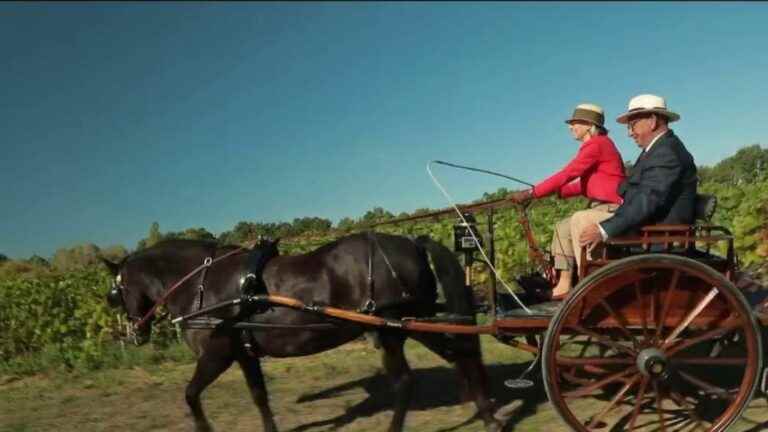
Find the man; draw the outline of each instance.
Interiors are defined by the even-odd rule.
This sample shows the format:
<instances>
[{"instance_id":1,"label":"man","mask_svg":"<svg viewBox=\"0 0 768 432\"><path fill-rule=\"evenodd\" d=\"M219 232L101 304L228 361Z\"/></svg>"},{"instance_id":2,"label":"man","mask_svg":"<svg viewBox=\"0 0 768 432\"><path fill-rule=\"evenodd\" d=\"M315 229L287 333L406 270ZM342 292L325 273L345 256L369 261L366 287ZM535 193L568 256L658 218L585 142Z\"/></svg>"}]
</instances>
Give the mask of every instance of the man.
<instances>
[{"instance_id":1,"label":"man","mask_svg":"<svg viewBox=\"0 0 768 432\"><path fill-rule=\"evenodd\" d=\"M680 115L668 110L664 98L655 95L645 94L634 97L630 100L627 112L617 118L618 123L627 125L628 133L642 150L632 169L630 176L619 185L618 192L624 201L612 216L599 223L586 223L579 239L582 246L594 246L610 238L625 234L644 225L659 223L670 224L690 224L694 221L695 201L697 190L697 170L693 158L680 140L667 125L680 119Z\"/></svg>"}]
</instances>

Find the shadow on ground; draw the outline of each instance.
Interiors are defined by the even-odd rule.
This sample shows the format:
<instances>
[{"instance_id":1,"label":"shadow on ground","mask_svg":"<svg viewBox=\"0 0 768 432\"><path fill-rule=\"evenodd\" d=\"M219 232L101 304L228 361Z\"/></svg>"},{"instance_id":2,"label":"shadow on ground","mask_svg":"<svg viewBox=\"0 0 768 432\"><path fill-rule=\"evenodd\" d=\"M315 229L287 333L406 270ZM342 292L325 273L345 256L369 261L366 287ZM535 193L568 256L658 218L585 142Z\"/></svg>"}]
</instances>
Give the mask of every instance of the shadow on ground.
<instances>
[{"instance_id":1,"label":"shadow on ground","mask_svg":"<svg viewBox=\"0 0 768 432\"><path fill-rule=\"evenodd\" d=\"M378 374L325 389L319 392L304 394L297 399L297 404L330 398L356 388L362 388L367 394L366 399L350 407L344 414L323 420L302 424L292 429L293 432L301 432L319 428L330 427L334 429L346 426L360 418L372 416L392 409L393 393L386 390L392 387L387 375ZM540 405L548 400L538 377L536 386L525 390L512 390L503 385L504 380L519 376L529 363L507 365L493 365L487 366L489 377L491 395L495 401L496 408L507 407L515 402L514 410L503 409L504 431L511 431L517 423L529 416L535 415ZM427 410L461 404L457 376L455 370L449 366L413 370L416 386L409 410ZM445 432L458 429L479 420L473 416L461 423L439 430Z\"/></svg>"}]
</instances>

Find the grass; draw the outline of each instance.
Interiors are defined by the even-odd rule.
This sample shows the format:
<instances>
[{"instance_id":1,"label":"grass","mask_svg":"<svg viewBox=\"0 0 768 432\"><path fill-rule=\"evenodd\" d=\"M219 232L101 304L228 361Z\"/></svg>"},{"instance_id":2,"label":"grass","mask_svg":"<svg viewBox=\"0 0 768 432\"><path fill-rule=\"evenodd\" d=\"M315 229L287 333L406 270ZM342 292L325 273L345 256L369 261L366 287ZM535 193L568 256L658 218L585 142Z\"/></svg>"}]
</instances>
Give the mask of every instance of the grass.
<instances>
[{"instance_id":1,"label":"grass","mask_svg":"<svg viewBox=\"0 0 768 432\"><path fill-rule=\"evenodd\" d=\"M0 377L0 432L47 431L51 430L84 432L109 430L186 431L193 429L182 394L195 366L191 360L179 352L175 360L138 362L129 368L100 370L88 373L47 373L24 378ZM379 353L367 342L356 342L322 354L300 358L265 360L263 364L277 425L284 431L360 431L385 430L391 416L389 381L382 373ZM409 340L406 351L417 380L416 394L406 421L406 430L414 431L482 431L483 424L473 418L475 407L470 403L460 403L453 368L419 345ZM526 366L531 357L484 336L483 341L484 356L492 382L492 395L510 418L506 430L559 432L568 430L547 401L541 385L525 391L508 389L502 384L505 379L517 376ZM261 430L261 421L238 369L232 367L203 394L203 405L216 430L233 432ZM768 426L768 407L762 398L754 402L739 429L756 431ZM151 356L144 349L130 348L137 351L136 357Z\"/></svg>"}]
</instances>

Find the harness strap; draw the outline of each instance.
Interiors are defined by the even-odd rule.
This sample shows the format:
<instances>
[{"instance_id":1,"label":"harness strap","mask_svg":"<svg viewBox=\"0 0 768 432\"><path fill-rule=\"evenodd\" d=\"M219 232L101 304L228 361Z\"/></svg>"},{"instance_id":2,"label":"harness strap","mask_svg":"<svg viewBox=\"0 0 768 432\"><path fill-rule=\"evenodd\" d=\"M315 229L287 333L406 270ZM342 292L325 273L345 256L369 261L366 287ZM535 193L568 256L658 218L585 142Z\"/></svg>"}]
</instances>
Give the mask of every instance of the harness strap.
<instances>
[{"instance_id":1,"label":"harness strap","mask_svg":"<svg viewBox=\"0 0 768 432\"><path fill-rule=\"evenodd\" d=\"M373 276L373 256L375 252L373 249L373 239L375 242L375 236L371 231L367 231L366 235L368 239L368 273L367 282L369 294L368 299L361 308L361 311L368 313L372 313L376 310L375 295L375 282Z\"/></svg>"},{"instance_id":2,"label":"harness strap","mask_svg":"<svg viewBox=\"0 0 768 432\"><path fill-rule=\"evenodd\" d=\"M135 324L135 328L140 328L148 322L151 317L155 315L157 309L166 303L169 297L181 286L192 277L201 271L209 267L215 263L247 249L244 247L240 247L210 261L207 258L206 261L173 285L162 296L145 315L140 321Z\"/></svg>"},{"instance_id":3,"label":"harness strap","mask_svg":"<svg viewBox=\"0 0 768 432\"><path fill-rule=\"evenodd\" d=\"M373 275L373 261L377 249L384 260L393 278L401 287L403 291L403 298L408 299L411 297L407 289L407 285L405 285L394 268L377 239L375 232L371 231L366 231L366 236L368 240L368 280L369 297L360 310L361 312L372 313L378 309L375 300L375 281Z\"/></svg>"},{"instance_id":4,"label":"harness strap","mask_svg":"<svg viewBox=\"0 0 768 432\"><path fill-rule=\"evenodd\" d=\"M374 243L382 256L392 275L395 280L402 285L403 285L397 273L394 269L389 260L387 256L383 251L375 235L372 235L373 243Z\"/></svg>"},{"instance_id":5,"label":"harness strap","mask_svg":"<svg viewBox=\"0 0 768 432\"><path fill-rule=\"evenodd\" d=\"M198 287L198 304L197 309L199 310L204 307L204 300L205 284L207 272L210 266L213 261L213 257L207 257L204 261L204 265L207 264L202 270L200 283ZM215 258L215 249L213 255Z\"/></svg>"}]
</instances>

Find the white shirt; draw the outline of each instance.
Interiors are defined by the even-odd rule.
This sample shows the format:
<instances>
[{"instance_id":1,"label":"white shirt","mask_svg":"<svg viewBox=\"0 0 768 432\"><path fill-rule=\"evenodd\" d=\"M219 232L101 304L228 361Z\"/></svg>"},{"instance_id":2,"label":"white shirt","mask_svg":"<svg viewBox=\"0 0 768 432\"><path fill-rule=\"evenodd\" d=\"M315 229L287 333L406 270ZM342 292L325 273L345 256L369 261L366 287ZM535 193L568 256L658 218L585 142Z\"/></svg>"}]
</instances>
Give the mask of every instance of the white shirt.
<instances>
[{"instance_id":1,"label":"white shirt","mask_svg":"<svg viewBox=\"0 0 768 432\"><path fill-rule=\"evenodd\" d=\"M643 153L647 153L652 147L659 138L667 132L668 131L666 131L657 135L649 144L644 150Z\"/></svg>"},{"instance_id":2,"label":"white shirt","mask_svg":"<svg viewBox=\"0 0 768 432\"><path fill-rule=\"evenodd\" d=\"M653 139L643 151L642 153L647 153L652 147L659 138L667 132L668 131L663 131L665 132L660 133L655 137ZM599 222L597 225L601 234L603 241L605 241L609 238L607 234Z\"/></svg>"}]
</instances>

